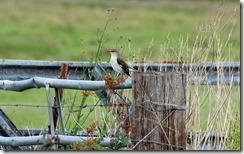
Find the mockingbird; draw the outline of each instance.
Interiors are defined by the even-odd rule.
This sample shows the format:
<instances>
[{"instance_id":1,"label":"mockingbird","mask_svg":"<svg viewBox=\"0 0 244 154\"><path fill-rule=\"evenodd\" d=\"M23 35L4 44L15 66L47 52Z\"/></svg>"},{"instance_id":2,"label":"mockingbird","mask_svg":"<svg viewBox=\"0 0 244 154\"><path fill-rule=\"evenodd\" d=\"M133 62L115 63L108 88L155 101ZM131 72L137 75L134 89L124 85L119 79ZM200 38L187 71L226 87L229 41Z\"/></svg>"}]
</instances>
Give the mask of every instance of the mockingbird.
<instances>
[{"instance_id":1,"label":"mockingbird","mask_svg":"<svg viewBox=\"0 0 244 154\"><path fill-rule=\"evenodd\" d=\"M120 56L118 50L114 49L107 51L110 52L111 56L110 61L112 67L116 72L124 74L122 73L124 73L128 75L129 77L130 75L129 71L133 70Z\"/></svg>"}]
</instances>

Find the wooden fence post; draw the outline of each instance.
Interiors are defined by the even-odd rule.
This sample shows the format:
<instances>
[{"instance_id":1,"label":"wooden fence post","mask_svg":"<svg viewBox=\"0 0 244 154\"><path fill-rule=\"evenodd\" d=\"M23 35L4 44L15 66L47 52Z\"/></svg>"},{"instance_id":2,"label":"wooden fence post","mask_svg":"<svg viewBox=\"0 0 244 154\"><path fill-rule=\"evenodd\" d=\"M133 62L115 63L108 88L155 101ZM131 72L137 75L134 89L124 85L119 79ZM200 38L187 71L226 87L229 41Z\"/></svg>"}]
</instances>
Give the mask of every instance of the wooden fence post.
<instances>
[{"instance_id":1,"label":"wooden fence post","mask_svg":"<svg viewBox=\"0 0 244 154\"><path fill-rule=\"evenodd\" d=\"M186 75L178 72L166 72L164 73L151 74L139 73L134 73L132 78L132 82L133 104L130 114L130 123L132 127L132 150L182 150L186 149L186 141L187 135L185 119L186 102Z\"/></svg>"}]
</instances>

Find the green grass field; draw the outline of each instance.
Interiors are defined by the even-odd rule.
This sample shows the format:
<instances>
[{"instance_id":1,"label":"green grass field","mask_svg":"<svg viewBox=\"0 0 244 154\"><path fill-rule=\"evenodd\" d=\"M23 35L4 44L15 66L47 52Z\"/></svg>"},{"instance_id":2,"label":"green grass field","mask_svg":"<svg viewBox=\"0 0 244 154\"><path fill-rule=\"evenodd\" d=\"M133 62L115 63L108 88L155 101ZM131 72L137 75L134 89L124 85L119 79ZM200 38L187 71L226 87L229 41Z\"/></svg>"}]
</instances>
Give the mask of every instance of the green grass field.
<instances>
[{"instance_id":1,"label":"green grass field","mask_svg":"<svg viewBox=\"0 0 244 154\"><path fill-rule=\"evenodd\" d=\"M97 50L97 32L100 36L99 28L103 28L108 17L108 9L114 8L115 12L113 14L105 36L105 42L100 57L101 61L107 61L109 56L105 51L112 48L116 48L120 49L129 61L131 57L126 53L135 54L138 61L142 59L148 50L152 51L152 55L149 60L165 60L165 57L159 56L159 52L162 45L170 41L170 47L174 49L178 47L180 37L187 38L188 35L189 48L193 45L198 31L197 27L209 23L215 19L218 9L223 13L220 26L221 31L219 35L229 35L226 33L232 29L231 24L235 22L230 40L233 50L234 55L232 61L240 61L240 17L239 2L227 2L222 5L217 1L157 1L159 0L138 2L137 0L129 1L121 1L111 2L107 0L100 1L92 0L90 1L86 0L78 1L74 0L68 1L36 1L32 0L22 1L11 1L1 1L0 8L3 13L0 14L1 25L0 26L0 57L3 59L13 59L58 60L66 60L64 61L76 60L89 61ZM172 50L167 50L167 54L173 54ZM227 55L227 48L223 53ZM234 15L234 9L238 10ZM212 59L210 54L209 60Z\"/></svg>"},{"instance_id":2,"label":"green grass field","mask_svg":"<svg viewBox=\"0 0 244 154\"><path fill-rule=\"evenodd\" d=\"M109 56L107 50L112 48L116 48L120 49L125 59L129 61L140 61L147 55L152 55L145 58L149 61L179 60L175 54L179 48L182 39L188 43L183 52L184 61L188 61L198 33L206 28L210 32L205 34L206 40L215 34L220 38L229 38L227 46L221 52L221 59L214 59L219 52L214 50L207 56L206 61L218 60L240 62L240 4L236 1L225 2L222 4L217 1L183 1L171 0L165 1L155 0L151 1L147 0L143 1L133 0L132 1L86 0L38 1L30 0L22 1L2 0L0 3L1 14L0 15L0 59L9 59L41 60L60 61L90 61L94 56L98 47L97 36L100 36L109 15L108 9L114 8L115 10L109 23L108 28L104 36L104 42L101 53L99 57L101 61L109 61ZM19 128L42 128L48 126L48 114L46 108L26 107L1 107ZM19 92L0 91L1 104L46 104L45 89L35 89L17 93ZM234 88L231 98L233 98L233 102L240 104L240 93L238 88ZM218 21L217 17L221 17L217 33L211 32L211 26L212 21ZM208 110L206 103L203 106L202 115L203 123L207 116L204 112ZM94 97L90 97L86 103L91 104L95 103ZM92 115L90 120L85 125L87 126L92 122ZM218 46L218 39L212 46ZM206 46L209 45L207 41L202 43ZM210 100L210 104L214 104L214 100ZM84 112L90 112L85 109ZM231 33L231 37L227 36ZM205 28L200 29L201 26Z\"/></svg>"}]
</instances>

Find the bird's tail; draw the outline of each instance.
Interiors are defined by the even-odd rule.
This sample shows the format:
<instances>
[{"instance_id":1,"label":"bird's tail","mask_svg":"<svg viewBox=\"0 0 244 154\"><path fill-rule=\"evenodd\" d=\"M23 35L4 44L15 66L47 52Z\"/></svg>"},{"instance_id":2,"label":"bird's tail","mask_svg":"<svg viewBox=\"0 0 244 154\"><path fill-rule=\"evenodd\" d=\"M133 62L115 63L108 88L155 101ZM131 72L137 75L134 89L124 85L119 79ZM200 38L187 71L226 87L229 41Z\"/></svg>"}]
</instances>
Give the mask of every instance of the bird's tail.
<instances>
[{"instance_id":1,"label":"bird's tail","mask_svg":"<svg viewBox=\"0 0 244 154\"><path fill-rule=\"evenodd\" d=\"M129 69L130 72L135 72L139 73L142 72L131 67Z\"/></svg>"}]
</instances>

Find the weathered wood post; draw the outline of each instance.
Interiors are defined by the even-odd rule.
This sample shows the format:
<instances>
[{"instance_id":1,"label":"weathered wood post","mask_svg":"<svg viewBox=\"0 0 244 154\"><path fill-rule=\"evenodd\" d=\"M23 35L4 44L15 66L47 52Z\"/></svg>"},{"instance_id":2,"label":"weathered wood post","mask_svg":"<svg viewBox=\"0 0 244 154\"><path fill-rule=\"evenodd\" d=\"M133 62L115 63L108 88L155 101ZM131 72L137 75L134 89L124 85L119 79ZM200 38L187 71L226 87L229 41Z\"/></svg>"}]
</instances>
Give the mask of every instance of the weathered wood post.
<instances>
[{"instance_id":1,"label":"weathered wood post","mask_svg":"<svg viewBox=\"0 0 244 154\"><path fill-rule=\"evenodd\" d=\"M153 73L149 74L141 73L134 73L132 79L133 106L131 110L130 121L132 128L132 150L184 150L186 147L186 141L187 135L185 119L186 101L186 75L178 72L168 72L162 73L158 72L157 74Z\"/></svg>"}]
</instances>

